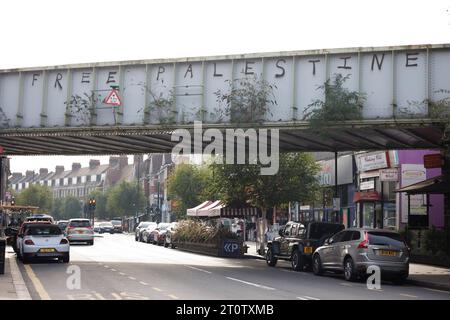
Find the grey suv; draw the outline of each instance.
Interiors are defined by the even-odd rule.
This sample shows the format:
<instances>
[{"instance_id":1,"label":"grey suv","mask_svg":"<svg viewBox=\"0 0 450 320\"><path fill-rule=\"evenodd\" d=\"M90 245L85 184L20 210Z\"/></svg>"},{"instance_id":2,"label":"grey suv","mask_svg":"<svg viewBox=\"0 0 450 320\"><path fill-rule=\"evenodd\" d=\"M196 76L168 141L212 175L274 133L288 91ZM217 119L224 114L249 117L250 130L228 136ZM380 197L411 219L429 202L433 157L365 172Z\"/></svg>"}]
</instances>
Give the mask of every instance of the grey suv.
<instances>
[{"instance_id":1,"label":"grey suv","mask_svg":"<svg viewBox=\"0 0 450 320\"><path fill-rule=\"evenodd\" d=\"M313 255L313 273L320 276L325 270L343 272L347 281L353 281L360 277L366 275L366 271L369 266L379 266L382 278L388 278L399 284L404 282L409 274L409 249L399 233L385 230L367 229L346 229L336 234L325 241L324 245L316 249Z\"/></svg>"}]
</instances>

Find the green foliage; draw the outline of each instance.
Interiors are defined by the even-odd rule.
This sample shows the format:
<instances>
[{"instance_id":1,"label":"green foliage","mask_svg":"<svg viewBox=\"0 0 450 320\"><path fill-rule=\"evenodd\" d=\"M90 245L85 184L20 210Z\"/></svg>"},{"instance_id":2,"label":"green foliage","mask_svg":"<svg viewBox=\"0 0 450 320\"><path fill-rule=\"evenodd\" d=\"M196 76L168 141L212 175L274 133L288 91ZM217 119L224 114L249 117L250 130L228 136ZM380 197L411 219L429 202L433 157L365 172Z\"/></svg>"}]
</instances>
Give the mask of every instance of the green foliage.
<instances>
[{"instance_id":1,"label":"green foliage","mask_svg":"<svg viewBox=\"0 0 450 320\"><path fill-rule=\"evenodd\" d=\"M159 124L163 125L167 125L176 123L176 113L173 109L175 102L175 95L173 90L170 90L168 95L164 96L162 92L158 94L154 93L152 90L148 89L147 92L151 95L152 99L148 106L145 107L145 113L150 114L158 119L159 119Z\"/></svg>"},{"instance_id":2,"label":"green foliage","mask_svg":"<svg viewBox=\"0 0 450 320\"><path fill-rule=\"evenodd\" d=\"M231 231L225 228L221 225L215 226L207 224L201 221L193 220L183 220L178 223L176 232L174 235L174 241L179 242L190 242L210 244L219 244L221 240L226 239L237 239L237 235L232 233Z\"/></svg>"},{"instance_id":3,"label":"green foliage","mask_svg":"<svg viewBox=\"0 0 450 320\"><path fill-rule=\"evenodd\" d=\"M225 115L229 116L231 123L259 123L263 122L268 114L272 115L269 108L273 105L277 105L273 91L277 88L276 86L271 84L265 80L260 80L255 75L253 79L245 78L225 81L229 83L229 89L226 93L219 89L215 93L217 102L221 105L225 103L225 108L219 108L214 116L219 123L223 118L223 113L219 110L225 110Z\"/></svg>"},{"instance_id":4,"label":"green foliage","mask_svg":"<svg viewBox=\"0 0 450 320\"><path fill-rule=\"evenodd\" d=\"M72 95L69 101L65 102L66 106L67 113L76 120L74 121L82 125L89 125L92 113L95 113L95 108L99 99L99 95L93 92L89 95L85 92L83 96L77 95Z\"/></svg>"},{"instance_id":5,"label":"green foliage","mask_svg":"<svg viewBox=\"0 0 450 320\"><path fill-rule=\"evenodd\" d=\"M114 217L113 215L109 214L109 212L107 209L107 201L108 195L98 190L96 190L90 194L88 198L94 198L96 201L95 217L101 219L106 219Z\"/></svg>"},{"instance_id":6,"label":"green foliage","mask_svg":"<svg viewBox=\"0 0 450 320\"><path fill-rule=\"evenodd\" d=\"M447 246L446 241L446 235L445 231L441 230L437 230L435 226L433 225L430 229L425 232L425 248L430 251L433 255L437 254L437 252L441 251L446 250Z\"/></svg>"},{"instance_id":7,"label":"green foliage","mask_svg":"<svg viewBox=\"0 0 450 320\"><path fill-rule=\"evenodd\" d=\"M6 114L0 106L0 128L4 129L5 128L9 128L10 126L10 120L7 116Z\"/></svg>"},{"instance_id":8,"label":"green foliage","mask_svg":"<svg viewBox=\"0 0 450 320\"><path fill-rule=\"evenodd\" d=\"M260 175L261 165L241 165L211 164L213 172L213 181L209 184L210 194L216 194L216 199L220 199L230 205L240 205L247 204L264 209L284 204L290 201L300 201L304 202L315 199L319 186L316 176L319 172L319 168L312 156L302 153L281 153L279 160L279 170L277 174L273 175Z\"/></svg>"},{"instance_id":9,"label":"green foliage","mask_svg":"<svg viewBox=\"0 0 450 320\"><path fill-rule=\"evenodd\" d=\"M46 213L50 212L52 208L52 204L53 200L51 189L49 187L36 184L32 184L26 189L19 193L16 199L16 204L26 206L35 206L39 207L39 212Z\"/></svg>"},{"instance_id":10,"label":"green foliage","mask_svg":"<svg viewBox=\"0 0 450 320\"><path fill-rule=\"evenodd\" d=\"M124 181L109 190L107 197L106 208L110 217L124 216L129 215L134 215L138 212L142 212L142 208L144 207L146 200L144 194L141 189L138 197L138 187L137 183L131 183Z\"/></svg>"},{"instance_id":11,"label":"green foliage","mask_svg":"<svg viewBox=\"0 0 450 320\"><path fill-rule=\"evenodd\" d=\"M170 199L177 200L178 205L174 210L178 218L186 216L186 210L196 206L203 201L207 200L206 187L210 179L210 172L208 168L204 167L200 167L188 164L179 164L171 174L168 180L168 195Z\"/></svg>"},{"instance_id":12,"label":"green foliage","mask_svg":"<svg viewBox=\"0 0 450 320\"><path fill-rule=\"evenodd\" d=\"M358 120L362 119L362 109L365 99L364 95L356 91L350 91L343 85L350 76L343 76L340 74L335 74L334 80L331 82L329 78L319 89L324 91L324 100L316 99L310 104L308 106L305 111L304 120L309 120L311 128L318 130L323 130L336 122L351 120Z\"/></svg>"},{"instance_id":13,"label":"green foliage","mask_svg":"<svg viewBox=\"0 0 450 320\"><path fill-rule=\"evenodd\" d=\"M52 209L51 207L50 215L54 217L54 219L58 220L62 220L65 219L64 214L64 199L58 198L57 198L53 200Z\"/></svg>"},{"instance_id":14,"label":"green foliage","mask_svg":"<svg viewBox=\"0 0 450 320\"><path fill-rule=\"evenodd\" d=\"M67 220L69 219L82 217L83 212L82 211L82 205L79 199L75 197L71 196L69 196L64 198L62 207L63 209L63 218Z\"/></svg>"}]
</instances>

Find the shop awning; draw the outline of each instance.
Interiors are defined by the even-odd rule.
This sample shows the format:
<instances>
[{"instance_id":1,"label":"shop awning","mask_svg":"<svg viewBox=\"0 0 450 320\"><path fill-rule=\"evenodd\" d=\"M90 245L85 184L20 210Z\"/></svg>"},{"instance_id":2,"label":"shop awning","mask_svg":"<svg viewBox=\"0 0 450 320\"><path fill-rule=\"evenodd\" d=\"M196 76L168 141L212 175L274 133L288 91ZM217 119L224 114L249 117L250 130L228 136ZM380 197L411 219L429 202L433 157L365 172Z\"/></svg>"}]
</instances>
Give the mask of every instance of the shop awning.
<instances>
[{"instance_id":1,"label":"shop awning","mask_svg":"<svg viewBox=\"0 0 450 320\"><path fill-rule=\"evenodd\" d=\"M211 201L206 201L193 208L187 209L187 216L197 216L199 210L211 204L213 202Z\"/></svg>"},{"instance_id":2,"label":"shop awning","mask_svg":"<svg viewBox=\"0 0 450 320\"><path fill-rule=\"evenodd\" d=\"M211 215L211 209L215 208L215 207L220 205L221 203L221 201L219 200L217 200L202 208L197 211L197 216L206 217L210 217Z\"/></svg>"},{"instance_id":3,"label":"shop awning","mask_svg":"<svg viewBox=\"0 0 450 320\"><path fill-rule=\"evenodd\" d=\"M408 194L446 194L450 193L450 177L442 175L432 178L395 190L395 192L405 192Z\"/></svg>"},{"instance_id":4,"label":"shop awning","mask_svg":"<svg viewBox=\"0 0 450 320\"><path fill-rule=\"evenodd\" d=\"M220 216L223 217L231 217L229 218L238 217L246 217L257 216L258 214L258 208L254 207L234 208L229 207L225 207L220 209Z\"/></svg>"}]
</instances>

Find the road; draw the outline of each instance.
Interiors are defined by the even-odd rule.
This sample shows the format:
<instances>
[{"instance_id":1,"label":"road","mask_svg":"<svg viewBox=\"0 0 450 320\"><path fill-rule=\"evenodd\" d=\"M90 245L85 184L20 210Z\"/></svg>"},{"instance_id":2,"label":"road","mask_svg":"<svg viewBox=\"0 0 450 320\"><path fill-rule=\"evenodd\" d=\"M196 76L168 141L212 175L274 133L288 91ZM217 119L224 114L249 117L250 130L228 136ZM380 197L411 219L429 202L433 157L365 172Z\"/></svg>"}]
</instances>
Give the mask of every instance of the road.
<instances>
[{"instance_id":1,"label":"road","mask_svg":"<svg viewBox=\"0 0 450 320\"><path fill-rule=\"evenodd\" d=\"M71 264L52 262L38 262L27 265L18 262L28 288L33 299L94 300L156 299L187 299L202 300L221 299L302 300L348 299L353 300L368 299L372 300L381 299L417 300L421 299L450 300L450 292L408 285L397 286L389 283L383 283L380 290L369 290L365 283L358 282L354 283L345 282L341 276L333 275L318 277L308 272L293 272L288 262L280 261L275 268L268 267L264 260L250 259L226 259L191 253L150 244L135 242L133 235L118 234L106 235L96 238L94 246L80 245L71 246Z\"/></svg>"}]
</instances>

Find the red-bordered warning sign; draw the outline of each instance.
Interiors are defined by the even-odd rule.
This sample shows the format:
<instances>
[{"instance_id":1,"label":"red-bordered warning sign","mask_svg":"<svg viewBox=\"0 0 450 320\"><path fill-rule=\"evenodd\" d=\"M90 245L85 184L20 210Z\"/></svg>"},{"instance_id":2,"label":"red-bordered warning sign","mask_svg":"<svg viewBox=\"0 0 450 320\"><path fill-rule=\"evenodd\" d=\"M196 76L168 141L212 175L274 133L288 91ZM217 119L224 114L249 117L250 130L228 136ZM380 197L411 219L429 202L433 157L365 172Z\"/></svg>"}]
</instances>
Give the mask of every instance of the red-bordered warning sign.
<instances>
[{"instance_id":1,"label":"red-bordered warning sign","mask_svg":"<svg viewBox=\"0 0 450 320\"><path fill-rule=\"evenodd\" d=\"M121 105L121 101L120 99L118 90L114 89L112 89L109 93L107 97L103 100L103 103L106 104L114 106L119 106Z\"/></svg>"}]
</instances>

